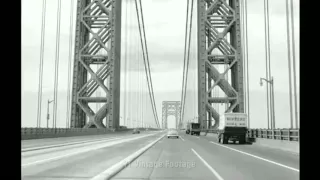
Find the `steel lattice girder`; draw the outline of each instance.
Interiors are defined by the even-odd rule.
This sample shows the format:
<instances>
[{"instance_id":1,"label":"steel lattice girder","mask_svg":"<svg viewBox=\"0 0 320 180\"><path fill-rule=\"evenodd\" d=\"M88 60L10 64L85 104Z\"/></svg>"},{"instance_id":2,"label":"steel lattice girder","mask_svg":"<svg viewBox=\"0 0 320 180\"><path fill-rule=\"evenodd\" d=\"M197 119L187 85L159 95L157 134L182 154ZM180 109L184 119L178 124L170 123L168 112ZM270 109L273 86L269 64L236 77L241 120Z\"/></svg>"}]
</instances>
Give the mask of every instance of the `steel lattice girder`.
<instances>
[{"instance_id":1,"label":"steel lattice girder","mask_svg":"<svg viewBox=\"0 0 320 180\"><path fill-rule=\"evenodd\" d=\"M180 115L180 111L181 105L180 101L163 101L162 104L162 128L166 129L167 127L167 117L170 115L174 115L176 119L176 127L180 126L179 125Z\"/></svg>"},{"instance_id":2,"label":"steel lattice girder","mask_svg":"<svg viewBox=\"0 0 320 180\"><path fill-rule=\"evenodd\" d=\"M75 128L79 128L83 127L88 128L92 126L99 128L105 128L102 121L108 114L110 121L106 123L109 128L117 128L119 124L120 75L120 62L121 18L121 0L78 0L77 9L76 35L75 40L75 54L74 65L72 97L71 127ZM105 103L95 114L89 106L88 103ZM106 97L91 97L99 87L106 93ZM93 64L100 64L101 66L95 73L89 66ZM105 80L109 78L110 83L106 86ZM88 73L92 76L88 81L87 77ZM86 116L90 119L86 124Z\"/></svg>"},{"instance_id":3,"label":"steel lattice girder","mask_svg":"<svg viewBox=\"0 0 320 180\"><path fill-rule=\"evenodd\" d=\"M240 7L239 0L198 0L198 91L198 97L199 107L198 105L199 122L202 128L206 128L207 116L207 112L209 115L209 124L211 124L211 117L215 119L214 129L219 125L219 113L212 106L213 103L229 103L226 112L244 112L243 85L243 68L241 52L240 14ZM217 86L225 93L226 97L213 97L212 91ZM214 65L219 65L228 65L228 68L224 72L220 73ZM231 72L231 84L225 77L228 72ZM212 85L211 81L215 82ZM228 34L230 37L228 40Z\"/></svg>"}]
</instances>

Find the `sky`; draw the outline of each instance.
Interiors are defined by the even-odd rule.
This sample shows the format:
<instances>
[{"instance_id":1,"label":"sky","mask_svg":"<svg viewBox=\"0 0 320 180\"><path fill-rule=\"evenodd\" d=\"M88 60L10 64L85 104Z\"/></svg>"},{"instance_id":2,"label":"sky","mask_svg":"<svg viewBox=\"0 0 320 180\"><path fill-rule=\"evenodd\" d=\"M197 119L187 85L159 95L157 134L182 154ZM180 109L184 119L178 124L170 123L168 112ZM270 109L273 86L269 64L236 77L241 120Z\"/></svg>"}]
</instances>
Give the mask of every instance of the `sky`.
<instances>
[{"instance_id":1,"label":"sky","mask_svg":"<svg viewBox=\"0 0 320 180\"><path fill-rule=\"evenodd\" d=\"M186 0L142 0L145 27L153 85L158 117L161 125L162 111L162 101L180 101L181 94L185 29L186 7ZM42 0L22 0L22 7L22 102L22 127L35 127L37 119L37 101L40 54ZM260 77L265 77L264 16L263 10L263 0L247 0L248 4L248 41L250 112L250 128L267 128L266 98L266 88L260 86L259 81ZM275 115L277 128L288 128L290 124L288 66L286 36L286 17L285 0L269 0L270 16L270 48L272 75L275 80ZM144 93L140 93L144 100L148 101L148 95L146 91L146 82L137 83L138 75L144 76L144 71L138 71L138 66L142 67L141 51L138 47L138 35L135 10L134 4L128 5L126 12L126 1L123 1L122 23L122 42L121 103L120 116L140 120L137 111L135 92L138 91L138 83L144 87ZM47 99L53 100L54 69L57 10L57 0L47 0L45 39L43 89L43 95L41 125L46 126ZM57 127L65 127L67 103L67 73L69 53L70 0L62 0L59 76ZM197 116L195 71L196 47L195 41L191 41L191 49L187 99L186 118L191 118ZM296 63L298 98L299 95L299 0L294 0L294 23ZM147 109L150 102L145 102L145 110L144 121L150 124L154 123L151 111ZM124 79L125 73L124 65L125 52L129 56L128 60L127 83L125 91ZM168 127L175 127L174 117L169 116ZM125 50L125 28L128 28L127 50ZM192 40L196 37L195 31L197 23L193 23ZM124 113L124 102L126 102L127 113ZM123 100L126 91L127 101ZM123 25L125 21L129 22L127 26ZM50 110L52 118L52 104ZM120 124L125 124L121 119Z\"/></svg>"}]
</instances>

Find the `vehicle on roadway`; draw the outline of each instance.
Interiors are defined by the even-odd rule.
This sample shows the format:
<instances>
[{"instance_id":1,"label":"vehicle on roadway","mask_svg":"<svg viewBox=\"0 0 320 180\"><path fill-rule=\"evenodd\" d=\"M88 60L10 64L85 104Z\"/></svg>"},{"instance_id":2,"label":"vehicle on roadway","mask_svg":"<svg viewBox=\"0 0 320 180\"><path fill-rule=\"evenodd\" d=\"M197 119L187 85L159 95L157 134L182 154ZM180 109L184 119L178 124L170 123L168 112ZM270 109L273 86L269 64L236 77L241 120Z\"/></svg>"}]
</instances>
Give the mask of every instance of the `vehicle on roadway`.
<instances>
[{"instance_id":1,"label":"vehicle on roadway","mask_svg":"<svg viewBox=\"0 0 320 180\"><path fill-rule=\"evenodd\" d=\"M200 134L200 123L188 123L187 126L186 134L190 134L193 135L195 134L199 136Z\"/></svg>"},{"instance_id":2,"label":"vehicle on roadway","mask_svg":"<svg viewBox=\"0 0 320 180\"><path fill-rule=\"evenodd\" d=\"M140 130L137 128L136 127L133 131L133 134L140 134Z\"/></svg>"},{"instance_id":3,"label":"vehicle on roadway","mask_svg":"<svg viewBox=\"0 0 320 180\"><path fill-rule=\"evenodd\" d=\"M220 115L220 120L218 128L218 142L224 144L228 144L228 140L233 141L233 143L234 143L239 140L239 144L245 144L246 142L246 138L248 130L247 125L247 114L243 113L226 113L221 116Z\"/></svg>"},{"instance_id":4,"label":"vehicle on roadway","mask_svg":"<svg viewBox=\"0 0 320 180\"><path fill-rule=\"evenodd\" d=\"M179 138L179 136L178 131L174 129L170 129L167 134L167 138L174 137Z\"/></svg>"}]
</instances>

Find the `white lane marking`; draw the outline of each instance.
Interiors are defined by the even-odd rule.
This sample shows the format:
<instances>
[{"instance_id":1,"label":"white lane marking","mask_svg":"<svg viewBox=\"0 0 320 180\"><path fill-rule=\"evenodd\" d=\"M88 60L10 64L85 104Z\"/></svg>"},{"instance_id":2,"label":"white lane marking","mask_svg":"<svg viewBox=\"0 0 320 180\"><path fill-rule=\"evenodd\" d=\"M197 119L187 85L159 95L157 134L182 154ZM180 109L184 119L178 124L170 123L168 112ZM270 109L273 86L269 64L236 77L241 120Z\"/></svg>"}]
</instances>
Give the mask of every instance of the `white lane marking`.
<instances>
[{"instance_id":1,"label":"white lane marking","mask_svg":"<svg viewBox=\"0 0 320 180\"><path fill-rule=\"evenodd\" d=\"M261 157L251 154L235 149L231 148L227 146L222 145L211 141L209 142L219 146L235 151L249 156L265 161L279 166L289 169L294 171L299 172L299 169L298 169L291 167L275 162Z\"/></svg>"},{"instance_id":2,"label":"white lane marking","mask_svg":"<svg viewBox=\"0 0 320 180\"><path fill-rule=\"evenodd\" d=\"M199 139L201 137L195 137Z\"/></svg>"},{"instance_id":3,"label":"white lane marking","mask_svg":"<svg viewBox=\"0 0 320 180\"><path fill-rule=\"evenodd\" d=\"M68 143L57 144L53 145L43 146L37 147L25 148L20 151L22 152L31 151L45 149L58 147L62 147L64 146L80 144L94 142L92 143L97 142L99 142L109 140L111 140L120 139L115 137L110 137L108 138L104 138L96 140L81 141Z\"/></svg>"},{"instance_id":4,"label":"white lane marking","mask_svg":"<svg viewBox=\"0 0 320 180\"><path fill-rule=\"evenodd\" d=\"M95 176L92 178L90 179L93 180L102 180L109 179L124 168L128 166L133 161L141 155L150 148L156 143L164 137L166 136L164 135L161 136L154 141L140 149L126 158L115 164L111 167Z\"/></svg>"},{"instance_id":5,"label":"white lane marking","mask_svg":"<svg viewBox=\"0 0 320 180\"><path fill-rule=\"evenodd\" d=\"M148 135L132 138L122 140L108 143L108 144L92 148L87 148L82 150L67 154L50 158L46 159L40 160L37 161L24 164L20 165L23 167L31 165L33 165L46 162L63 158L67 157L86 152L98 149L115 145L134 140L139 139L150 136L154 135L156 134L152 134Z\"/></svg>"},{"instance_id":6,"label":"white lane marking","mask_svg":"<svg viewBox=\"0 0 320 180\"><path fill-rule=\"evenodd\" d=\"M211 171L218 179L219 180L223 180L223 178L217 173L219 172L217 172L203 159L195 150L191 148L191 149L196 156L208 167Z\"/></svg>"},{"instance_id":7,"label":"white lane marking","mask_svg":"<svg viewBox=\"0 0 320 180\"><path fill-rule=\"evenodd\" d=\"M180 137L181 140L185 141L181 136Z\"/></svg>"}]
</instances>

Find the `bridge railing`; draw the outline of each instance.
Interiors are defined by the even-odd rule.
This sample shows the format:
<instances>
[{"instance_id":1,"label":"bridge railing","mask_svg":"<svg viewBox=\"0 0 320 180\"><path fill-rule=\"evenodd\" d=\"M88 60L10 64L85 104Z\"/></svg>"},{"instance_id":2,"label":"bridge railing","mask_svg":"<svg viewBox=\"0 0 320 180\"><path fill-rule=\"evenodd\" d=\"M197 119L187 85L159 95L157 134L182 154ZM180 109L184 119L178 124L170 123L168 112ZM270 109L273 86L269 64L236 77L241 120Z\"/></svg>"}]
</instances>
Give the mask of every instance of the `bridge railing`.
<instances>
[{"instance_id":1,"label":"bridge railing","mask_svg":"<svg viewBox=\"0 0 320 180\"><path fill-rule=\"evenodd\" d=\"M297 141L299 141L300 130L298 129L257 129L249 129L248 132L248 137L253 138L261 138L278 140ZM209 129L205 130L202 130L202 132L215 133L215 134L218 133L218 130L214 129Z\"/></svg>"},{"instance_id":2,"label":"bridge railing","mask_svg":"<svg viewBox=\"0 0 320 180\"><path fill-rule=\"evenodd\" d=\"M299 141L300 130L298 129L260 129L249 129L248 133L248 137L258 138L262 138L280 140L295 141Z\"/></svg>"},{"instance_id":3,"label":"bridge railing","mask_svg":"<svg viewBox=\"0 0 320 180\"><path fill-rule=\"evenodd\" d=\"M128 132L134 130L131 128L121 128L116 130L114 129L107 129L87 128L21 128L21 138L24 139L48 138L55 137L79 136L86 135L91 135L108 134L120 132ZM156 130L158 129L152 128L146 128L150 131ZM137 128L141 131L143 131L147 129L145 128Z\"/></svg>"}]
</instances>

